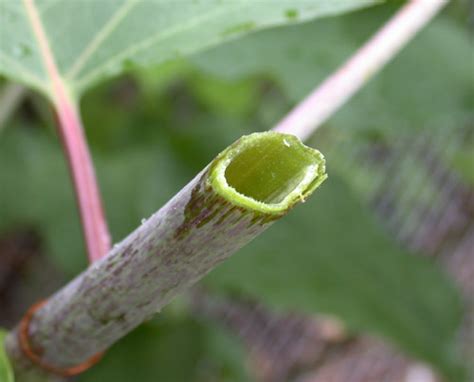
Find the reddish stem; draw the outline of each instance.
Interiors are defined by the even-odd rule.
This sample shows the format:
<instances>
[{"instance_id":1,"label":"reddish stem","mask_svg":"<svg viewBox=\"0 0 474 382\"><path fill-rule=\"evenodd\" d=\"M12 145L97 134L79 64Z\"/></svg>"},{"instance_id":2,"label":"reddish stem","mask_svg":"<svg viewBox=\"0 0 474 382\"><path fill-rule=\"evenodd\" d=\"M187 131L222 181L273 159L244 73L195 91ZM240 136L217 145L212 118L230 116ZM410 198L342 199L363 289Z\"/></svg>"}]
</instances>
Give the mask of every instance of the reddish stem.
<instances>
[{"instance_id":1,"label":"reddish stem","mask_svg":"<svg viewBox=\"0 0 474 382\"><path fill-rule=\"evenodd\" d=\"M58 70L34 0L22 0L30 21L32 30L38 43L43 63L51 82L50 92L56 109L59 121L59 131L68 162L74 186L86 244L88 255L91 262L97 260L106 255L110 248L110 236L104 216L102 204L91 158L83 131L82 125L78 111Z\"/></svg>"},{"instance_id":2,"label":"reddish stem","mask_svg":"<svg viewBox=\"0 0 474 382\"><path fill-rule=\"evenodd\" d=\"M110 248L110 237L102 206L100 193L96 179L93 165L79 115L74 105L67 102L67 99L60 99L56 105L59 122L58 127L71 175L75 191L88 255L90 262L95 261L106 255Z\"/></svg>"}]
</instances>

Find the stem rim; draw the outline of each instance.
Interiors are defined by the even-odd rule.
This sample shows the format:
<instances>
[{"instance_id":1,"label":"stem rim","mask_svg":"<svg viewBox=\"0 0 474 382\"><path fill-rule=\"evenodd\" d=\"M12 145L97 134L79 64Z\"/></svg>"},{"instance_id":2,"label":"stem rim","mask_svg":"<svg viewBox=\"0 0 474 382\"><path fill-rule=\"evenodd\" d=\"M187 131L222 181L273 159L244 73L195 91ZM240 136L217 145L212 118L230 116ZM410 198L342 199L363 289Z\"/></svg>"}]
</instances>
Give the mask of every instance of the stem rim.
<instances>
[{"instance_id":1,"label":"stem rim","mask_svg":"<svg viewBox=\"0 0 474 382\"><path fill-rule=\"evenodd\" d=\"M208 183L220 196L241 208L271 215L283 215L297 203L302 202L317 188L322 184L327 177L324 155L319 151L313 148L306 146L297 136L290 134L269 131L267 132L250 134L242 137L224 151L215 159L211 165L210 174L208 179ZM275 203L268 203L258 200L239 192L227 182L226 175L226 171L233 159L260 140L278 137L282 142L289 142L297 146L298 150L304 151L304 153L312 158L313 164L307 167L304 178L299 183L281 202Z\"/></svg>"}]
</instances>

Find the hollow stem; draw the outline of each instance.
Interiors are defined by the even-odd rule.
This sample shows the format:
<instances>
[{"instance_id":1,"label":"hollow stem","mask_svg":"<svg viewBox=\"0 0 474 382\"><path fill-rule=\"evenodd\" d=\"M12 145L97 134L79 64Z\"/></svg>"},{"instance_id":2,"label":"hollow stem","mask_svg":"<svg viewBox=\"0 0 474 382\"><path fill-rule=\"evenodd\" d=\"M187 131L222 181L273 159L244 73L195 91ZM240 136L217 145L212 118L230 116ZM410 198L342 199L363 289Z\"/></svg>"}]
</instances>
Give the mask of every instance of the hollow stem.
<instances>
[{"instance_id":1,"label":"hollow stem","mask_svg":"<svg viewBox=\"0 0 474 382\"><path fill-rule=\"evenodd\" d=\"M109 255L98 261L49 299L31 318L28 332L32 349L41 349L41 362L57 369L69 368L81 364L95 354L104 350L145 320L157 312L176 295L193 284L284 215L297 204L309 196L326 177L323 157L318 151L305 146L294 136L272 132L266 132L243 137L221 153L181 191L122 242L113 248ZM19 350L18 329L7 337L7 349L14 365L20 365L25 369L25 357Z\"/></svg>"}]
</instances>

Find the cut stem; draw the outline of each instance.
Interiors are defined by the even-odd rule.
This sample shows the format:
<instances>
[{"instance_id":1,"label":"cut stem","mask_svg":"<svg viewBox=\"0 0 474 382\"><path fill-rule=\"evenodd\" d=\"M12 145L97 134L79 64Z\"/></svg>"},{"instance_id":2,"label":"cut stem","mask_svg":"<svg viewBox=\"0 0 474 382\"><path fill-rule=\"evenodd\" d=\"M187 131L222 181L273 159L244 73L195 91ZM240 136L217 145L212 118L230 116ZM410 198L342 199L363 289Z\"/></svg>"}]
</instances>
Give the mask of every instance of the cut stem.
<instances>
[{"instance_id":1,"label":"cut stem","mask_svg":"<svg viewBox=\"0 0 474 382\"><path fill-rule=\"evenodd\" d=\"M324 158L318 151L305 146L294 136L267 131L243 137L221 153L200 173L171 200L122 242L113 248L109 255L94 264L53 296L32 316L28 334L32 349L40 349L41 362L57 369L66 369L78 365L107 348L138 325L156 313L176 295L193 284L284 215L299 202L308 197L326 178ZM17 329L7 338L7 349L14 365L21 365L20 369L25 370L26 359L20 350Z\"/></svg>"}]
</instances>

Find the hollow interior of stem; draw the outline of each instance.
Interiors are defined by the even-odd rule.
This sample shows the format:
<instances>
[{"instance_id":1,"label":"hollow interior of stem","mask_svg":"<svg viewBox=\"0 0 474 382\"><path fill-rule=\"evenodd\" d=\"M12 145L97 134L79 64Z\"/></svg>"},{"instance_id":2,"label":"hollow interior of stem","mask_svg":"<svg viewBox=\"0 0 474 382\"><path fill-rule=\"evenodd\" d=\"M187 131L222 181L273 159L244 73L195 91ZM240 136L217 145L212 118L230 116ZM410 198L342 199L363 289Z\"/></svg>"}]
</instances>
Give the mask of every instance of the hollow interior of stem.
<instances>
[{"instance_id":1,"label":"hollow interior of stem","mask_svg":"<svg viewBox=\"0 0 474 382\"><path fill-rule=\"evenodd\" d=\"M258 139L249 140L244 147L229 163L225 171L225 178L228 185L242 195L267 204L279 204L307 178L308 170L316 167L314 150L306 146L297 138L291 135L270 133L260 135Z\"/></svg>"}]
</instances>

